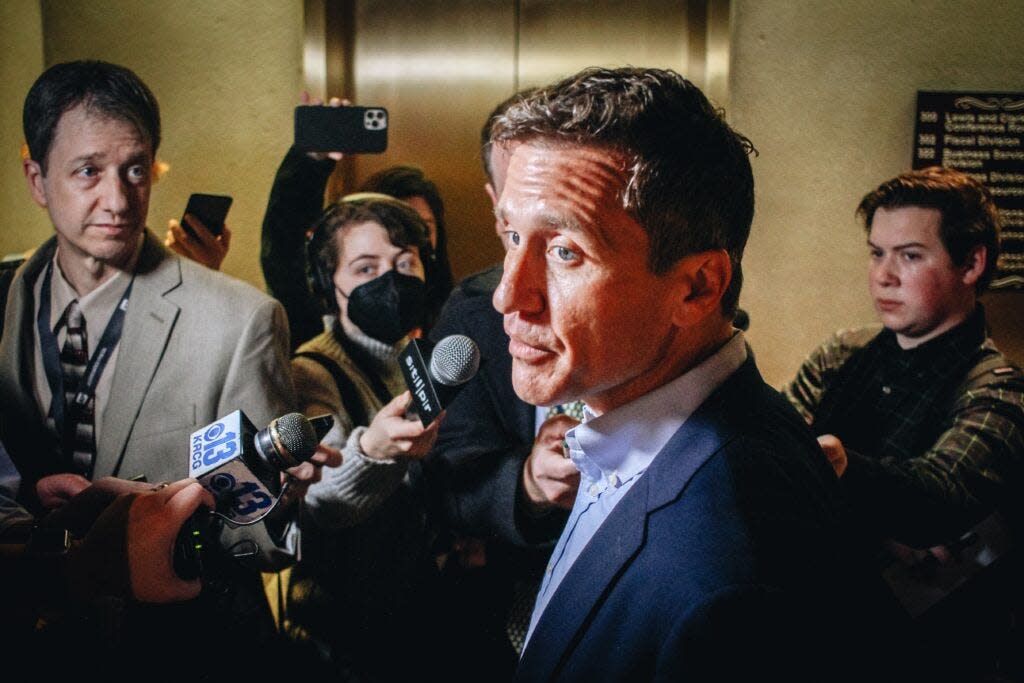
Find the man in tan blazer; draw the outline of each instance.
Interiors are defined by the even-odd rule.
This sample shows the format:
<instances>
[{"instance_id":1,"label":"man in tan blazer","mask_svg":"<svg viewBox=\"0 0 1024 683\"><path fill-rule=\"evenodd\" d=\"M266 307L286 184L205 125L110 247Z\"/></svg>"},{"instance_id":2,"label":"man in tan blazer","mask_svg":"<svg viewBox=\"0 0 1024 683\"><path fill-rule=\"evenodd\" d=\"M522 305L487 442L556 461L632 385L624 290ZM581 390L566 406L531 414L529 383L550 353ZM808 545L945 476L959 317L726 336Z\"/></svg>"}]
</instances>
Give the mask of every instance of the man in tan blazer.
<instances>
[{"instance_id":1,"label":"man in tan blazer","mask_svg":"<svg viewBox=\"0 0 1024 683\"><path fill-rule=\"evenodd\" d=\"M180 479L188 474L190 433L240 408L258 428L295 407L288 369L289 343L286 316L277 302L251 286L170 254L146 228L152 169L160 139L159 107L148 87L130 70L104 62L84 61L54 65L36 81L25 100L24 121L30 156L22 163L32 197L49 215L56 231L17 272L10 287L0 348L0 437L23 478L18 501L37 515L45 513L35 493L37 481L49 476L144 478L153 483ZM110 667L125 667L169 652L182 653L180 637L202 643L202 633L216 634L217 642L243 641L250 647L273 635L258 573L229 562L223 578L194 602L176 606L172 619L159 610L118 610L124 628L103 646L110 649ZM274 521L226 531L220 542L257 568L272 569L287 561L293 550L289 511L279 505ZM192 649L185 673L216 670L223 650ZM71 647L93 652L91 638L71 637ZM82 634L103 620L89 613L81 619ZM318 475L318 468L305 465L297 475L308 480Z\"/></svg>"}]
</instances>

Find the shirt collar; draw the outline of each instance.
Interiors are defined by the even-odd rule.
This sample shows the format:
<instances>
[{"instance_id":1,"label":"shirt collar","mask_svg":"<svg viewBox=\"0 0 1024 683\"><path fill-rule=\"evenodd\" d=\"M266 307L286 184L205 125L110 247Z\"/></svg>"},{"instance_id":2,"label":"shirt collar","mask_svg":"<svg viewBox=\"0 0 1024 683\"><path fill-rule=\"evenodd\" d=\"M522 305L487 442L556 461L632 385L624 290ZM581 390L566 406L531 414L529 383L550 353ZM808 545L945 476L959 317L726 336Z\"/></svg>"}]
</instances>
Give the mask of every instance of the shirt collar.
<instances>
[{"instance_id":1,"label":"shirt collar","mask_svg":"<svg viewBox=\"0 0 1024 683\"><path fill-rule=\"evenodd\" d=\"M55 250L52 262L50 328L56 332L55 328L69 303L77 298L84 318L86 322L89 338L97 340L108 322L132 278L132 274L124 271L118 270L104 282L85 296L79 297L73 287L65 278L60 268Z\"/></svg>"},{"instance_id":2,"label":"shirt collar","mask_svg":"<svg viewBox=\"0 0 1024 683\"><path fill-rule=\"evenodd\" d=\"M674 380L610 412L596 416L585 406L583 423L568 431L565 438L569 448L570 457L583 476L589 480L608 479L626 481L642 473L654 458L688 418L747 358L747 348L742 331L736 330L730 340L709 357Z\"/></svg>"}]
</instances>

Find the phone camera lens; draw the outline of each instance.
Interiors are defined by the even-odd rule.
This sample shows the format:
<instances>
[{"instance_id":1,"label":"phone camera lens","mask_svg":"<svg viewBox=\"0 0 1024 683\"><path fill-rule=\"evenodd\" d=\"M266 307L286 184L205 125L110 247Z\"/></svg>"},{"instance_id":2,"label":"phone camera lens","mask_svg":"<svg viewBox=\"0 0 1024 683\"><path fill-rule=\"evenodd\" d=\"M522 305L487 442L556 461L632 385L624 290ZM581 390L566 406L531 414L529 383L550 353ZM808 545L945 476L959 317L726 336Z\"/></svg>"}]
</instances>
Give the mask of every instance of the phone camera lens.
<instances>
[{"instance_id":1,"label":"phone camera lens","mask_svg":"<svg viewBox=\"0 0 1024 683\"><path fill-rule=\"evenodd\" d=\"M385 111L380 109L373 109L364 112L364 128L368 130L381 130L387 127L387 115Z\"/></svg>"}]
</instances>

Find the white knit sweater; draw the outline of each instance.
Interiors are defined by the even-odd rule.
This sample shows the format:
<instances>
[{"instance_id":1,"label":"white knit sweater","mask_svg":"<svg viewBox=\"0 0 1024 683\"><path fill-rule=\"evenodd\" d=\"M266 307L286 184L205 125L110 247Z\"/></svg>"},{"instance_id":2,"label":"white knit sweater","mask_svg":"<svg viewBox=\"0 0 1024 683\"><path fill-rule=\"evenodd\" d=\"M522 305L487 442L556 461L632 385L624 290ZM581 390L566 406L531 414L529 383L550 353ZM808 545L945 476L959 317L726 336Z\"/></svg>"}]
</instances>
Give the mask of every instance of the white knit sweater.
<instances>
[{"instance_id":1,"label":"white knit sweater","mask_svg":"<svg viewBox=\"0 0 1024 683\"><path fill-rule=\"evenodd\" d=\"M341 528L354 525L366 519L400 486L407 473L407 462L398 460L369 458L359 447L359 438L368 425L355 425L345 410L334 376L322 364L310 358L295 357L290 364L301 411L308 416L331 414L336 422L323 440L324 444L341 450L344 458L341 467L323 467L321 481L309 487L305 500L306 506L316 523L324 528ZM332 331L326 331L302 345L297 351L320 353L334 360L351 380L357 391L369 421L383 407L360 370L345 352ZM376 371L393 397L406 389L397 360L398 352L410 341L405 338L391 347L364 335L350 335L349 339L368 352L377 363Z\"/></svg>"}]
</instances>

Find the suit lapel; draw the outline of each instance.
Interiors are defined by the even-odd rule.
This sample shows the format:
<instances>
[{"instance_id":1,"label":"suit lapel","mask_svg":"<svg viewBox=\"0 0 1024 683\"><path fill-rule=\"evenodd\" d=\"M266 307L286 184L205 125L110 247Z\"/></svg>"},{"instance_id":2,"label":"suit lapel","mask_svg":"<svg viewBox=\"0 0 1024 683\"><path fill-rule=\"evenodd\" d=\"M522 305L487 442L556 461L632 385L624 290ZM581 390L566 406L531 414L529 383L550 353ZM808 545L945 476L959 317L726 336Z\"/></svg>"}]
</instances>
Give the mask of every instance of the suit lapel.
<instances>
[{"instance_id":1,"label":"suit lapel","mask_svg":"<svg viewBox=\"0 0 1024 683\"><path fill-rule=\"evenodd\" d=\"M585 634L589 623L614 586L615 582L646 543L647 518L651 513L676 499L697 470L730 439L734 432L723 409L737 384L750 378L750 370L757 371L749 360L685 422L657 456L642 477L617 505L576 560L546 608L520 661L517 677L523 680L547 680L553 677Z\"/></svg>"},{"instance_id":2,"label":"suit lapel","mask_svg":"<svg viewBox=\"0 0 1024 683\"><path fill-rule=\"evenodd\" d=\"M118 352L114 377L104 414L94 471L94 478L117 474L120 470L126 445L155 373L162 357L179 312L179 307L166 299L165 294L181 284L180 263L166 254L147 231L135 278Z\"/></svg>"}]
</instances>

